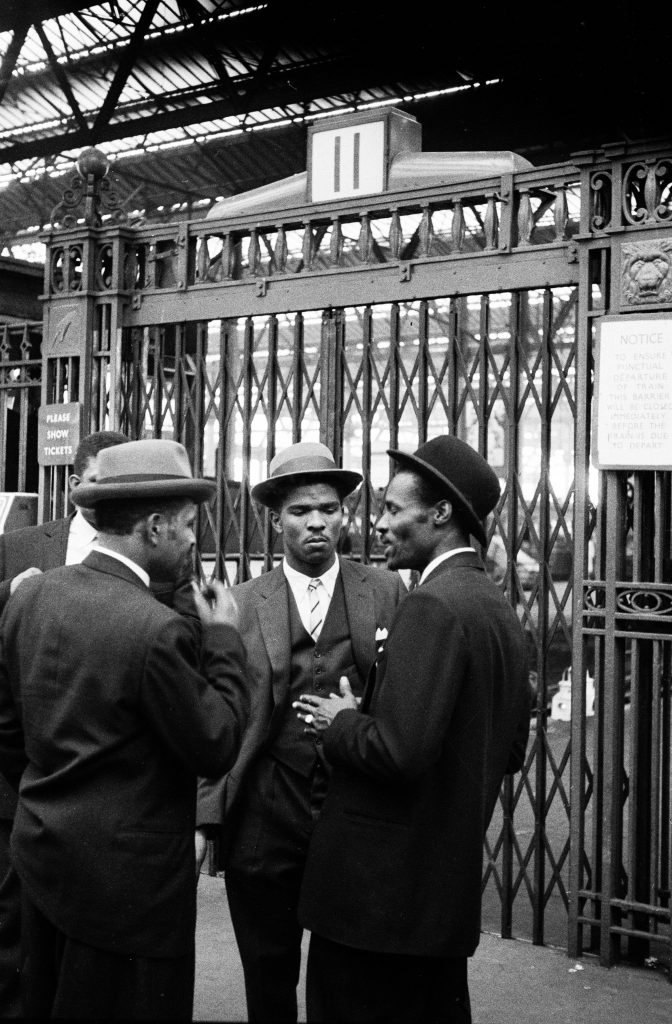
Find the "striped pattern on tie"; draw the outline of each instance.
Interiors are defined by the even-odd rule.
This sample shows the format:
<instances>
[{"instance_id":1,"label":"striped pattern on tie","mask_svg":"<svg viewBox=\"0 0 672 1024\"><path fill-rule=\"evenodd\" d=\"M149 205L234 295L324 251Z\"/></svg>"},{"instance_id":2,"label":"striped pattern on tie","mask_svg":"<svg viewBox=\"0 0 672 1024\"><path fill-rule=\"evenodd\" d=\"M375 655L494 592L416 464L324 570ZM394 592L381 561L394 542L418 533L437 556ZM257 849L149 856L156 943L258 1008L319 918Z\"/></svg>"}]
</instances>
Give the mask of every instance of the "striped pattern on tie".
<instances>
[{"instance_id":1,"label":"striped pattern on tie","mask_svg":"<svg viewBox=\"0 0 672 1024\"><path fill-rule=\"evenodd\" d=\"M317 642L323 623L321 596L323 584L319 578L315 578L310 581L308 585L309 608L310 612L309 621L309 632L312 639Z\"/></svg>"}]
</instances>

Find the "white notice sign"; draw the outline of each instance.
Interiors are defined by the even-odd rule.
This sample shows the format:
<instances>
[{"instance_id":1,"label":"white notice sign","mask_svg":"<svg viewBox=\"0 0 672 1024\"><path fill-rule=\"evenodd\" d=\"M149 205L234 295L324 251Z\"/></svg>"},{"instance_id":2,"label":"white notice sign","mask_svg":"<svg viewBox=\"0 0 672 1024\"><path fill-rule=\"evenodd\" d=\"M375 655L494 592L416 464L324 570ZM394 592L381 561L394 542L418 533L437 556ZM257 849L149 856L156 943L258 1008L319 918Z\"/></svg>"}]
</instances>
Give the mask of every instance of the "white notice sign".
<instances>
[{"instance_id":1,"label":"white notice sign","mask_svg":"<svg viewBox=\"0 0 672 1024\"><path fill-rule=\"evenodd\" d=\"M661 316L651 315L637 319L627 316L600 319L598 325L594 414L593 419L593 462L599 469L672 469L672 318L668 314Z\"/></svg>"}]
</instances>

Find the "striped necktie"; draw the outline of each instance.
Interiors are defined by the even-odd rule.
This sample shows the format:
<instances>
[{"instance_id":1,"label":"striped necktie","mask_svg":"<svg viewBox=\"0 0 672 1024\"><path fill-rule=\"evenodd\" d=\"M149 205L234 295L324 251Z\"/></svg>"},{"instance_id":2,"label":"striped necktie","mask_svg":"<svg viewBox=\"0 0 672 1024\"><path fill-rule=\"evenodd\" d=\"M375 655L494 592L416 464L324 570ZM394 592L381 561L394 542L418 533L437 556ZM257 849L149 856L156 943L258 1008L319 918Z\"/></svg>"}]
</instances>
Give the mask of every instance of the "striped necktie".
<instances>
[{"instance_id":1,"label":"striped necktie","mask_svg":"<svg viewBox=\"0 0 672 1024\"><path fill-rule=\"evenodd\" d=\"M310 580L308 587L309 609L309 632L312 639L317 642L323 623L323 603L324 587L322 581L318 578Z\"/></svg>"}]
</instances>

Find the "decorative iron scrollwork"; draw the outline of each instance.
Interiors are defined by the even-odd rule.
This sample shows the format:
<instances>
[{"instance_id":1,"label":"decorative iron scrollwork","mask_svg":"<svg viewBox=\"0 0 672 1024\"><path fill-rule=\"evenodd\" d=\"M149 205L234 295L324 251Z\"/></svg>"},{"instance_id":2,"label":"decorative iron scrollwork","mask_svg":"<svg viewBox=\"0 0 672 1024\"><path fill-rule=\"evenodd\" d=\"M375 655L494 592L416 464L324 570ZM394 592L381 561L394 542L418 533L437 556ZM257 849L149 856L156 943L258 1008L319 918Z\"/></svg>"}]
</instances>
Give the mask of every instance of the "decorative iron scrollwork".
<instances>
[{"instance_id":1,"label":"decorative iron scrollwork","mask_svg":"<svg viewBox=\"0 0 672 1024\"><path fill-rule=\"evenodd\" d=\"M621 288L622 301L629 305L637 305L657 303L666 304L672 301L672 240L655 239L651 241L623 244L622 249Z\"/></svg>"},{"instance_id":2,"label":"decorative iron scrollwork","mask_svg":"<svg viewBox=\"0 0 672 1024\"><path fill-rule=\"evenodd\" d=\"M96 285L99 290L109 290L112 286L113 264L113 247L111 243L106 243L96 248Z\"/></svg>"},{"instance_id":3,"label":"decorative iron scrollwork","mask_svg":"<svg viewBox=\"0 0 672 1024\"><path fill-rule=\"evenodd\" d=\"M101 225L103 212L108 213L113 221L122 222L127 220L120 197L113 189L108 176L110 163L104 153L92 147L82 151L77 161L77 173L72 177L69 188L64 191L61 201L52 210L50 220L53 227L71 228L77 225L78 216L73 212L84 205L84 210L80 217L88 227L97 227Z\"/></svg>"},{"instance_id":4,"label":"decorative iron scrollwork","mask_svg":"<svg viewBox=\"0 0 672 1024\"><path fill-rule=\"evenodd\" d=\"M625 172L623 179L622 206L626 223L637 225L659 223L669 223L672 219L672 160L665 158L645 160L632 164Z\"/></svg>"},{"instance_id":5,"label":"decorative iron scrollwork","mask_svg":"<svg viewBox=\"0 0 672 1024\"><path fill-rule=\"evenodd\" d=\"M583 591L583 600L584 622L586 628L591 629L603 629L605 621L606 591L604 584L590 583L585 583Z\"/></svg>"},{"instance_id":6,"label":"decorative iron scrollwork","mask_svg":"<svg viewBox=\"0 0 672 1024\"><path fill-rule=\"evenodd\" d=\"M643 589L635 584L631 587L617 589L616 604L617 614L626 614L636 616L655 616L672 620L672 594L669 590Z\"/></svg>"},{"instance_id":7,"label":"decorative iron scrollwork","mask_svg":"<svg viewBox=\"0 0 672 1024\"><path fill-rule=\"evenodd\" d=\"M51 254L50 275L51 288L54 293L60 293L81 290L82 281L83 252L80 243L63 247L54 247Z\"/></svg>"},{"instance_id":8,"label":"decorative iron scrollwork","mask_svg":"<svg viewBox=\"0 0 672 1024\"><path fill-rule=\"evenodd\" d=\"M616 629L622 631L644 631L648 633L670 633L672 625L672 586L658 583L633 583L618 583L615 589L615 603ZM607 603L607 588L604 581L584 582L583 597L583 606L584 628L604 632L607 625L606 607Z\"/></svg>"},{"instance_id":9,"label":"decorative iron scrollwork","mask_svg":"<svg viewBox=\"0 0 672 1024\"><path fill-rule=\"evenodd\" d=\"M612 177L609 171L599 170L590 177L591 201L591 215L590 222L592 230L603 231L611 224L612 211L611 195L612 183Z\"/></svg>"}]
</instances>

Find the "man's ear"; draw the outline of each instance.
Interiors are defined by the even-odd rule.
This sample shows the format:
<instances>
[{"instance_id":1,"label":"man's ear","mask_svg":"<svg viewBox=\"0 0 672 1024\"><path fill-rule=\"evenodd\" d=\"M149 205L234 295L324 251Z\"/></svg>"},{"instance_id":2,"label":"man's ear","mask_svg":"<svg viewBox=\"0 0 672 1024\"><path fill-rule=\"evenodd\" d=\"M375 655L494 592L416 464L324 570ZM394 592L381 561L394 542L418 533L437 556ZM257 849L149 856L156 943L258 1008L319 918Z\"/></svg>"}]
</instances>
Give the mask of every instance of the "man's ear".
<instances>
[{"instance_id":1,"label":"man's ear","mask_svg":"<svg viewBox=\"0 0 672 1024\"><path fill-rule=\"evenodd\" d=\"M160 539L165 521L165 517L160 512L155 512L150 515L143 521L145 538L152 546L156 546Z\"/></svg>"},{"instance_id":2,"label":"man's ear","mask_svg":"<svg viewBox=\"0 0 672 1024\"><path fill-rule=\"evenodd\" d=\"M271 509L270 513L271 523L273 528L278 534L282 534L283 530L281 521L279 513Z\"/></svg>"},{"instance_id":3,"label":"man's ear","mask_svg":"<svg viewBox=\"0 0 672 1024\"><path fill-rule=\"evenodd\" d=\"M448 523L452 516L452 503L446 499L442 499L434 505L433 522L438 526L442 526Z\"/></svg>"},{"instance_id":4,"label":"man's ear","mask_svg":"<svg viewBox=\"0 0 672 1024\"><path fill-rule=\"evenodd\" d=\"M71 493L77 487L81 481L81 477L79 475L72 473L68 478L69 489Z\"/></svg>"}]
</instances>

